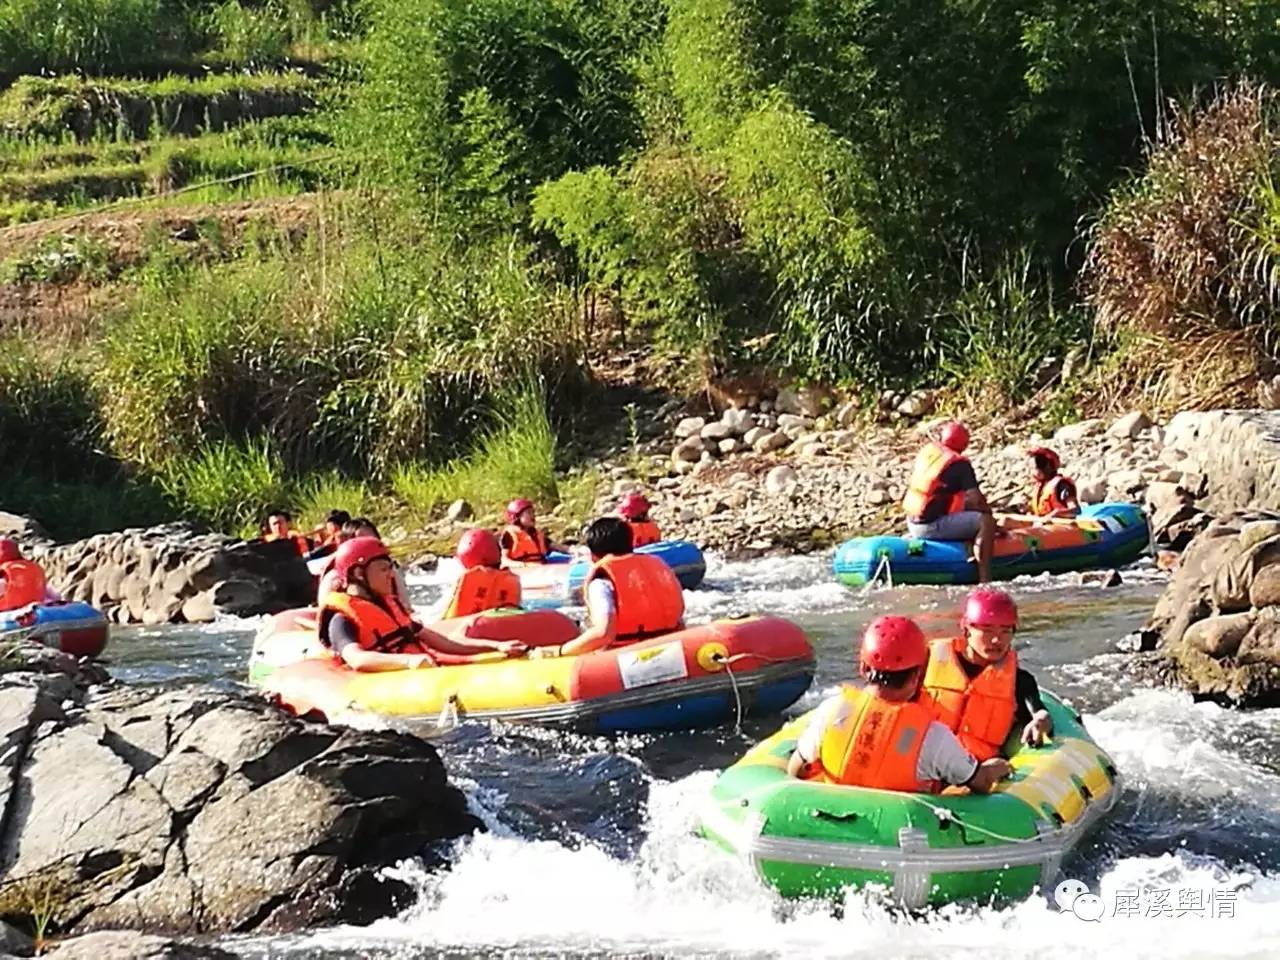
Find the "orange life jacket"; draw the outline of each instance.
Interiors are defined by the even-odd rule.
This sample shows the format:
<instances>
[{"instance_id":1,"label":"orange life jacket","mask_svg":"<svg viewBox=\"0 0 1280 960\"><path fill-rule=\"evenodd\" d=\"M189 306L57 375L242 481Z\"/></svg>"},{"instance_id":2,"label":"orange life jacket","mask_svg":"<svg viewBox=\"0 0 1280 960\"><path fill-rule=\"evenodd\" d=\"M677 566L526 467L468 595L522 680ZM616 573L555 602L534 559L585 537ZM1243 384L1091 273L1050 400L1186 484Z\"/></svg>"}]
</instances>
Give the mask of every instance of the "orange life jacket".
<instances>
[{"instance_id":1,"label":"orange life jacket","mask_svg":"<svg viewBox=\"0 0 1280 960\"><path fill-rule=\"evenodd\" d=\"M967 645L963 637L933 641L930 645L930 657L923 683L925 694L934 701L938 720L950 728L964 746L981 762L997 756L1010 733L1016 712L1016 692L1017 654L1011 650L1000 662L986 666L971 679L959 661Z\"/></svg>"},{"instance_id":2,"label":"orange life jacket","mask_svg":"<svg viewBox=\"0 0 1280 960\"><path fill-rule=\"evenodd\" d=\"M643 521L627 521L632 533L632 547L636 548L658 542L661 538L657 524L650 520Z\"/></svg>"},{"instance_id":3,"label":"orange life jacket","mask_svg":"<svg viewBox=\"0 0 1280 960\"><path fill-rule=\"evenodd\" d=\"M518 577L511 571L494 567L477 566L465 571L456 583L451 599L443 615L445 620L503 607L518 607L521 601L521 586Z\"/></svg>"},{"instance_id":4,"label":"orange life jacket","mask_svg":"<svg viewBox=\"0 0 1280 960\"><path fill-rule=\"evenodd\" d=\"M0 611L9 611L45 601L47 584L44 572L38 564L29 560L19 559L0 563L0 575L4 580L4 590L0 597Z\"/></svg>"},{"instance_id":5,"label":"orange life jacket","mask_svg":"<svg viewBox=\"0 0 1280 960\"><path fill-rule=\"evenodd\" d=\"M913 519L923 517L932 503L943 497L947 498L945 514L955 513L964 509L964 491L948 494L941 489L940 476L946 468L957 462L967 462L967 458L935 442L930 442L918 453L914 463L911 477L902 506L907 517Z\"/></svg>"},{"instance_id":6,"label":"orange life jacket","mask_svg":"<svg viewBox=\"0 0 1280 960\"><path fill-rule=\"evenodd\" d=\"M550 540L540 528L530 531L517 525L512 524L503 529L501 539L504 555L510 562L543 562L550 552Z\"/></svg>"},{"instance_id":7,"label":"orange life jacket","mask_svg":"<svg viewBox=\"0 0 1280 960\"><path fill-rule=\"evenodd\" d=\"M593 580L604 576L613 585L616 599L615 625L616 635L615 643L623 643L670 632L681 628L684 611L683 591L677 578L668 565L659 558L642 554L628 554L619 556L607 556L594 565L584 583L584 592Z\"/></svg>"},{"instance_id":8,"label":"orange life jacket","mask_svg":"<svg viewBox=\"0 0 1280 960\"><path fill-rule=\"evenodd\" d=\"M394 597L383 597L378 602L340 592L334 592L327 595L322 606L319 623L319 636L322 643L329 647L328 626L334 614L341 613L356 625L358 632L357 641L362 649L376 652L398 654L402 653L415 654L429 652L417 638L420 627Z\"/></svg>"},{"instance_id":9,"label":"orange life jacket","mask_svg":"<svg viewBox=\"0 0 1280 960\"><path fill-rule=\"evenodd\" d=\"M1057 475L1048 480L1033 487L1031 497L1032 513L1037 516L1049 516L1057 511L1073 509L1060 499L1057 492L1060 484L1065 484L1072 498L1076 499L1076 488L1074 482L1065 476Z\"/></svg>"},{"instance_id":10,"label":"orange life jacket","mask_svg":"<svg viewBox=\"0 0 1280 960\"><path fill-rule=\"evenodd\" d=\"M918 760L929 726L935 718L925 701L889 702L866 690L848 687L841 692L845 700L845 718L824 732L818 760L805 774L805 779L815 779L830 783L879 789L918 792L935 792L938 784L919 780L917 773Z\"/></svg>"},{"instance_id":11,"label":"orange life jacket","mask_svg":"<svg viewBox=\"0 0 1280 960\"><path fill-rule=\"evenodd\" d=\"M288 537L294 544L299 556L303 556L311 551L311 546L307 538L299 534L289 534ZM277 541L284 538L272 533L268 533L262 537L262 542L268 543Z\"/></svg>"}]
</instances>

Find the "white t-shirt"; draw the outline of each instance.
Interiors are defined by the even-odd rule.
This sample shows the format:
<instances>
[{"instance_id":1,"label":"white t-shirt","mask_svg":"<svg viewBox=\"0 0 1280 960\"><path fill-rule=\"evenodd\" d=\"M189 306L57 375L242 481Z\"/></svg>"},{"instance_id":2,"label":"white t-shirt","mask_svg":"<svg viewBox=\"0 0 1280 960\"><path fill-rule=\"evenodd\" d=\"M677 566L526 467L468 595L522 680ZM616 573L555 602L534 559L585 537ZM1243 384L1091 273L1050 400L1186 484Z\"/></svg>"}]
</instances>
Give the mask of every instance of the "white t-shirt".
<instances>
[{"instance_id":1,"label":"white t-shirt","mask_svg":"<svg viewBox=\"0 0 1280 960\"><path fill-rule=\"evenodd\" d=\"M978 762L961 744L949 728L935 720L928 728L917 761L916 776L923 781L938 781L953 785L962 785L971 778L978 767ZM797 743L796 751L807 764L818 760L823 738L828 728L846 719L849 702L840 694L821 703Z\"/></svg>"},{"instance_id":2,"label":"white t-shirt","mask_svg":"<svg viewBox=\"0 0 1280 960\"><path fill-rule=\"evenodd\" d=\"M585 601L588 617L588 622L593 626L603 626L616 612L616 592L612 583L606 577L598 577L589 583L586 590Z\"/></svg>"}]
</instances>

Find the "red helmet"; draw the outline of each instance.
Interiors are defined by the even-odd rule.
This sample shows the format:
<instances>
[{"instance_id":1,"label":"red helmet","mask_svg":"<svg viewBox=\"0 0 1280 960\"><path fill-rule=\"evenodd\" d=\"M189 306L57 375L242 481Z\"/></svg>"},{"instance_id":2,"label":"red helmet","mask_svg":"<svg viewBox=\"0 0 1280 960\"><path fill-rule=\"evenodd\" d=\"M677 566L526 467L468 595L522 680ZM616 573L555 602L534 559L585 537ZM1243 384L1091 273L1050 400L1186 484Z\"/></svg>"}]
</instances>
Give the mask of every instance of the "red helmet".
<instances>
[{"instance_id":1,"label":"red helmet","mask_svg":"<svg viewBox=\"0 0 1280 960\"><path fill-rule=\"evenodd\" d=\"M1049 448L1041 446L1032 449L1028 451L1028 456L1044 458L1049 464L1052 470L1056 472L1060 469L1061 463L1060 458L1056 452Z\"/></svg>"},{"instance_id":2,"label":"red helmet","mask_svg":"<svg viewBox=\"0 0 1280 960\"><path fill-rule=\"evenodd\" d=\"M530 500L523 498L516 498L509 502L506 508L506 517L511 522L517 522L524 511L533 507L534 505Z\"/></svg>"},{"instance_id":3,"label":"red helmet","mask_svg":"<svg viewBox=\"0 0 1280 960\"><path fill-rule=\"evenodd\" d=\"M618 509L621 516L631 521L647 515L652 505L642 493L627 493L621 500Z\"/></svg>"},{"instance_id":4,"label":"red helmet","mask_svg":"<svg viewBox=\"0 0 1280 960\"><path fill-rule=\"evenodd\" d=\"M467 532L460 538L455 555L465 569L470 569L479 566L497 567L501 561L501 551L498 539L491 531L484 529L474 529Z\"/></svg>"},{"instance_id":5,"label":"red helmet","mask_svg":"<svg viewBox=\"0 0 1280 960\"><path fill-rule=\"evenodd\" d=\"M389 552L381 540L373 537L356 537L341 544L334 553L333 569L338 577L345 583L349 578L350 571L358 567L362 567L377 559L390 559Z\"/></svg>"},{"instance_id":6,"label":"red helmet","mask_svg":"<svg viewBox=\"0 0 1280 960\"><path fill-rule=\"evenodd\" d=\"M1003 627L1016 628L1018 624L1018 614L1016 604L1010 595L1004 591L988 587L981 587L971 592L966 599L961 620L962 627L976 626L983 627Z\"/></svg>"},{"instance_id":7,"label":"red helmet","mask_svg":"<svg viewBox=\"0 0 1280 960\"><path fill-rule=\"evenodd\" d=\"M967 448L970 438L969 432L963 423L956 421L950 421L943 425L940 431L940 439L943 446L957 453L961 453Z\"/></svg>"},{"instance_id":8,"label":"red helmet","mask_svg":"<svg viewBox=\"0 0 1280 960\"><path fill-rule=\"evenodd\" d=\"M0 538L0 562L6 562L19 559L21 558L20 548L18 542L11 538Z\"/></svg>"},{"instance_id":9,"label":"red helmet","mask_svg":"<svg viewBox=\"0 0 1280 960\"><path fill-rule=\"evenodd\" d=\"M881 672L901 671L924 665L928 658L928 645L923 632L914 621L906 617L892 615L879 617L867 626L862 639L860 663L865 668Z\"/></svg>"}]
</instances>

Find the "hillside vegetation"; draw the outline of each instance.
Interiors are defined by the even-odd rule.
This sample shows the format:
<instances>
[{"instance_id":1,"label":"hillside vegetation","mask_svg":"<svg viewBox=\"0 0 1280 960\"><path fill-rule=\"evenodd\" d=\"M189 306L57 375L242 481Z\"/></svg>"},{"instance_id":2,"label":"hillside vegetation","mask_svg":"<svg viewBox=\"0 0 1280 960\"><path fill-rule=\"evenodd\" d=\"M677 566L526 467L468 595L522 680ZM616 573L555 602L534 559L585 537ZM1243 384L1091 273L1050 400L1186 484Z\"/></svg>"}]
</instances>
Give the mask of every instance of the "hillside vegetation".
<instances>
[{"instance_id":1,"label":"hillside vegetation","mask_svg":"<svg viewBox=\"0 0 1280 960\"><path fill-rule=\"evenodd\" d=\"M226 0L0 0L0 225L0 445L23 452L5 506L36 511L67 534L180 513L239 530L274 500L319 510L336 498L423 513L462 493L486 507L519 490L563 499L596 354L636 342L675 360L675 389L691 389L736 368L833 383L867 398L883 387L945 387L950 401L1052 421L1144 391L1157 408L1241 399L1274 371L1280 232L1274 82L1280 75L1280 0L1072 0L969 4L946 0L548 0ZM175 226L179 207L200 211Z\"/></svg>"}]
</instances>

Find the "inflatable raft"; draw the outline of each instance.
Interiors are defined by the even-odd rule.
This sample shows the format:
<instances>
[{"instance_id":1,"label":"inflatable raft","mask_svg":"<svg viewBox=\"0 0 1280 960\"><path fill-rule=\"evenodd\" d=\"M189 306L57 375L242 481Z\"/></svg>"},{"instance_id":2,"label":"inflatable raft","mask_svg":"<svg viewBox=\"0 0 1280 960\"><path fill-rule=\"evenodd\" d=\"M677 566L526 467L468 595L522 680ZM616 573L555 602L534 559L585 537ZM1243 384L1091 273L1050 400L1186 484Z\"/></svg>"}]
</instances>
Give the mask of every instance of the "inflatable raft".
<instances>
[{"instance_id":1,"label":"inflatable raft","mask_svg":"<svg viewBox=\"0 0 1280 960\"><path fill-rule=\"evenodd\" d=\"M760 878L788 897L838 895L847 888L880 885L905 907L920 907L956 901L1018 898L1053 887L1062 859L1112 807L1119 794L1119 778L1111 759L1089 737L1078 714L1047 692L1043 698L1054 719L1055 738L1040 749L1009 745L1014 776L987 796L952 789L939 795L902 793L801 781L786 775L786 763L812 713L795 721L754 748L720 776L701 814L702 835L750 863Z\"/></svg>"},{"instance_id":2,"label":"inflatable raft","mask_svg":"<svg viewBox=\"0 0 1280 960\"><path fill-rule=\"evenodd\" d=\"M510 567L521 579L523 605L532 609L552 609L562 606L582 603L582 588L591 566L586 559L576 560L567 554L552 553L545 564L515 564ZM657 556L669 565L685 589L694 589L702 583L706 570L704 554L696 544L686 541L661 541L636 549L636 553Z\"/></svg>"},{"instance_id":3,"label":"inflatable raft","mask_svg":"<svg viewBox=\"0 0 1280 960\"><path fill-rule=\"evenodd\" d=\"M995 540L992 573L993 579L1011 579L1019 575L1118 567L1136 560L1147 547L1149 534L1146 516L1138 505L1127 503L1109 503L1085 507L1078 518L1035 523L1028 519L998 518L1004 534ZM839 546L832 562L837 580L849 586L859 586L879 579L891 584L963 584L976 582L977 574L970 542L922 540L897 535L856 538Z\"/></svg>"},{"instance_id":4,"label":"inflatable raft","mask_svg":"<svg viewBox=\"0 0 1280 960\"><path fill-rule=\"evenodd\" d=\"M261 630L255 641L249 677L265 694L300 715L317 714L330 718L356 711L392 716L438 716L448 708L465 717L504 719L570 727L591 732L637 732L712 726L742 715L765 715L780 712L799 698L813 681L814 653L804 632L790 622L769 616L717 621L622 647L571 657L543 659L495 659L489 662L380 673L357 673L329 655L317 641L315 610L280 613ZM554 611L495 611L430 625L437 632L483 639L520 639L533 646L563 643L579 633L574 622Z\"/></svg>"},{"instance_id":5,"label":"inflatable raft","mask_svg":"<svg viewBox=\"0 0 1280 960\"><path fill-rule=\"evenodd\" d=\"M106 617L98 610L85 602L70 601L32 605L15 610L0 612L0 643L12 640L30 639L77 657L95 657L101 654L107 642L109 629Z\"/></svg>"}]
</instances>

